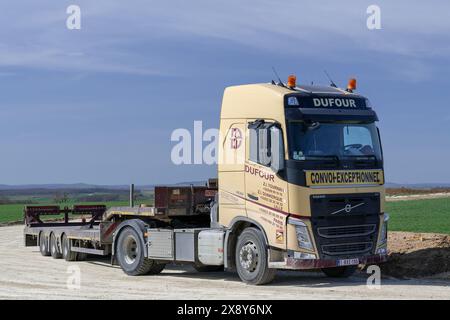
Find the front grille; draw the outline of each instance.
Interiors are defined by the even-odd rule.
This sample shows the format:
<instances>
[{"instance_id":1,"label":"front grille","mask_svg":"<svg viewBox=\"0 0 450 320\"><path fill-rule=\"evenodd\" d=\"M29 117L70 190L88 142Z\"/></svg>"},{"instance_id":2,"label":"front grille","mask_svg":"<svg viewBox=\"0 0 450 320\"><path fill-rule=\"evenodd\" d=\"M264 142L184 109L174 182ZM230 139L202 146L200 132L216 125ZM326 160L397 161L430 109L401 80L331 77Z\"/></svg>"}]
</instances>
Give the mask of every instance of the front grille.
<instances>
[{"instance_id":1,"label":"front grille","mask_svg":"<svg viewBox=\"0 0 450 320\"><path fill-rule=\"evenodd\" d=\"M323 245L322 248L322 252L328 255L333 255L331 256L340 255L344 255L362 253L366 253L372 249L373 244L370 242L364 242L360 243L351 243L339 244Z\"/></svg>"},{"instance_id":2,"label":"front grille","mask_svg":"<svg viewBox=\"0 0 450 320\"><path fill-rule=\"evenodd\" d=\"M376 244L379 227L380 201L380 197L379 193L362 193L358 194L345 194L311 195L311 219L314 236L319 254L323 259L352 258L356 255L360 256L373 254Z\"/></svg>"},{"instance_id":3,"label":"front grille","mask_svg":"<svg viewBox=\"0 0 450 320\"><path fill-rule=\"evenodd\" d=\"M369 224L367 225L344 226L332 227L321 227L317 228L318 235L322 237L329 238L335 238L353 236L363 236L368 235L374 232L376 228L376 224Z\"/></svg>"}]
</instances>

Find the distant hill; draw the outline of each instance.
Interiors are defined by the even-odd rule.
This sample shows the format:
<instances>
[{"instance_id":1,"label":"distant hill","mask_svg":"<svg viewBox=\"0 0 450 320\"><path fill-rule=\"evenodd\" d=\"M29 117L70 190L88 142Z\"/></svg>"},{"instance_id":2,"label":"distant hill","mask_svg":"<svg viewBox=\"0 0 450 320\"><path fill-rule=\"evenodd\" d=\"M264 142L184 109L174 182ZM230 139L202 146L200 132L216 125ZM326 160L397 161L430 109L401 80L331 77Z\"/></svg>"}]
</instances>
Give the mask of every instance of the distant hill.
<instances>
[{"instance_id":1,"label":"distant hill","mask_svg":"<svg viewBox=\"0 0 450 320\"><path fill-rule=\"evenodd\" d=\"M109 190L129 190L129 185L97 185L81 183L75 183L73 184L39 184L17 185L8 185L0 184L0 191L11 191L18 190L16 191L33 190L71 190L86 191L97 190L95 191L102 190L106 191ZM187 181L173 184L166 184L169 185L175 186L188 185L204 185L207 181ZM137 189L146 190L153 189L155 185L136 185L135 188Z\"/></svg>"},{"instance_id":2,"label":"distant hill","mask_svg":"<svg viewBox=\"0 0 450 320\"><path fill-rule=\"evenodd\" d=\"M63 188L74 189L86 189L99 188L100 186L93 185L81 183L77 183L73 184L40 184L18 185L8 185L0 184L0 190L14 190L35 189L59 189Z\"/></svg>"}]
</instances>

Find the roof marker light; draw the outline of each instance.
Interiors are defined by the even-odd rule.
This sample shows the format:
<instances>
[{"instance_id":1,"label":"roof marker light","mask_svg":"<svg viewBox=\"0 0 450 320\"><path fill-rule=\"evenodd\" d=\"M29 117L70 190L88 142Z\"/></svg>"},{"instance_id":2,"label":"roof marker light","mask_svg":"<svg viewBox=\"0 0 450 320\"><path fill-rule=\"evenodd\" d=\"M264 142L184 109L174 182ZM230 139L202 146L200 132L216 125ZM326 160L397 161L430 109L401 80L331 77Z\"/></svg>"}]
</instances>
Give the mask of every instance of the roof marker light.
<instances>
[{"instance_id":1,"label":"roof marker light","mask_svg":"<svg viewBox=\"0 0 450 320\"><path fill-rule=\"evenodd\" d=\"M296 86L296 76L294 75L289 75L288 77L287 86L290 88L295 88Z\"/></svg>"},{"instance_id":2,"label":"roof marker light","mask_svg":"<svg viewBox=\"0 0 450 320\"><path fill-rule=\"evenodd\" d=\"M348 83L347 87L347 91L349 92L353 92L353 90L356 90L356 83L357 83L355 78L351 78Z\"/></svg>"}]
</instances>

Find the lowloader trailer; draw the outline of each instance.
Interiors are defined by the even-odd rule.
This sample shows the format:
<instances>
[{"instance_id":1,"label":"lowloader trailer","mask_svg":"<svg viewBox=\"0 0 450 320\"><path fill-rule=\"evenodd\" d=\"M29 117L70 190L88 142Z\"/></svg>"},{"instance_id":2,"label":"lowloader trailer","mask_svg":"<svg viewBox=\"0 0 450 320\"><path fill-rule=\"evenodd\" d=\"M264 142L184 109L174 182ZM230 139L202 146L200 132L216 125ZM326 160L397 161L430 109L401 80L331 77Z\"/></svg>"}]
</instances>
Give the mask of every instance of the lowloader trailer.
<instances>
[{"instance_id":1,"label":"lowloader trailer","mask_svg":"<svg viewBox=\"0 0 450 320\"><path fill-rule=\"evenodd\" d=\"M87 255L111 256L112 263L118 264L127 275L158 274L169 263L190 263L199 271L235 270L243 282L257 285L272 282L277 269L319 269L330 277L346 277L352 274L359 264L377 264L385 261L387 256L387 231L388 215L385 211L383 159L379 131L375 124L378 119L367 98L355 93L356 81L352 78L346 90L333 86L313 86L297 85L295 76L290 76L287 83L254 84L228 87L224 92L220 120L220 133L218 145L218 179L212 179L204 186L160 186L155 188L155 201L153 206L141 206L118 207L107 209L103 206L75 206L71 208L26 206L24 210L26 226L24 232L26 246L39 246L42 255L72 261L85 259ZM64 214L64 222L44 222L40 216ZM70 214L82 219L70 220Z\"/></svg>"}]
</instances>

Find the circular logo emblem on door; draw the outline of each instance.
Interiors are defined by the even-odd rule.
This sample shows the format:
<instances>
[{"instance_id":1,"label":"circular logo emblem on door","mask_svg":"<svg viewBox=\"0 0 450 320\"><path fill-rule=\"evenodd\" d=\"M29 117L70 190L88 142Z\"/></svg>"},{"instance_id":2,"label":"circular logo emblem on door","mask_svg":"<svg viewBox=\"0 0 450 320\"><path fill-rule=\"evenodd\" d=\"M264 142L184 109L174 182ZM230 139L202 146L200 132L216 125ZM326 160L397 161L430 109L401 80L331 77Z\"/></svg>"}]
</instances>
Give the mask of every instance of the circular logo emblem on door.
<instances>
[{"instance_id":1,"label":"circular logo emblem on door","mask_svg":"<svg viewBox=\"0 0 450 320\"><path fill-rule=\"evenodd\" d=\"M231 139L230 137L231 143L231 148L233 149L237 149L241 146L242 142L242 133L240 129L238 128L232 128L231 131Z\"/></svg>"}]
</instances>

